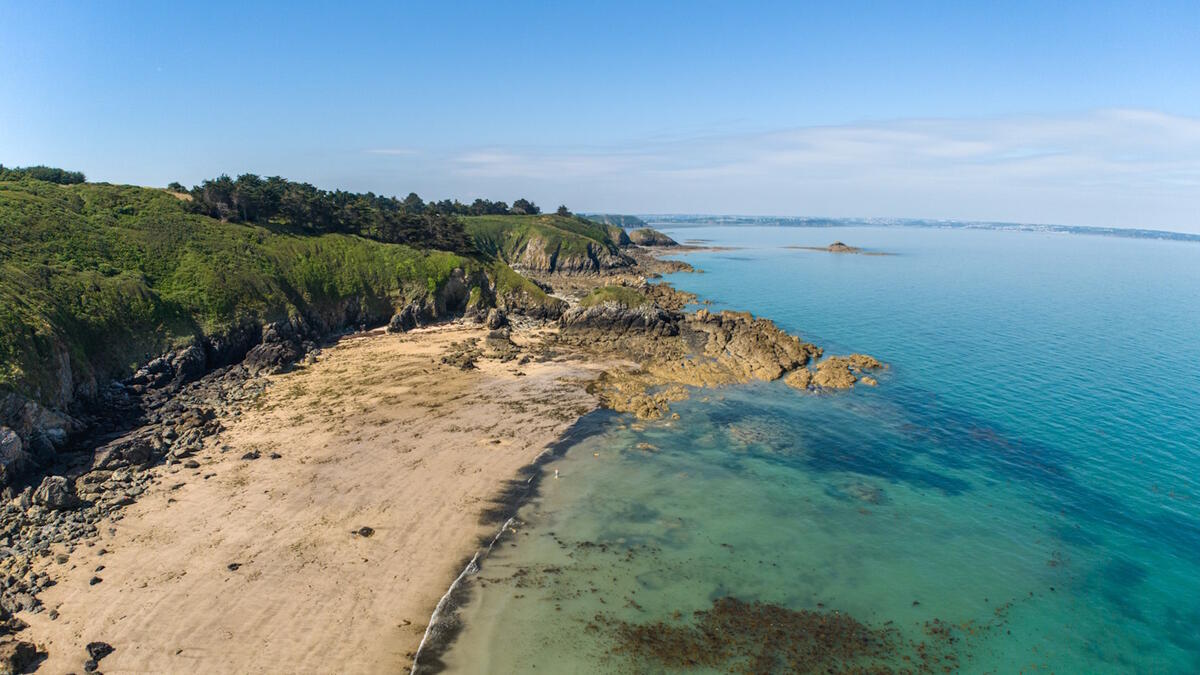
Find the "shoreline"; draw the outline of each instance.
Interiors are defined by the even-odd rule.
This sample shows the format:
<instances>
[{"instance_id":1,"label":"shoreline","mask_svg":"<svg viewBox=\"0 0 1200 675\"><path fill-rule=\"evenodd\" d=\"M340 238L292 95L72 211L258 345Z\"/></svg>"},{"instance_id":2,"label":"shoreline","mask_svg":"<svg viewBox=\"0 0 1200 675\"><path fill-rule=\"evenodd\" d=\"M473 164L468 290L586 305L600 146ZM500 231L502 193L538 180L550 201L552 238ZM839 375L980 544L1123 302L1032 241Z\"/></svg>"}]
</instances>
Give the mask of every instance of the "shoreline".
<instances>
[{"instance_id":1,"label":"shoreline","mask_svg":"<svg viewBox=\"0 0 1200 675\"><path fill-rule=\"evenodd\" d=\"M657 420L694 388L785 378L789 386L813 392L875 381L833 357L809 369L822 350L745 313L684 310L698 298L651 280L692 266L662 257L704 248L683 246L662 250L633 248L634 266L595 275L542 275L572 307L559 322L494 315L464 318L396 334L377 329L343 336L282 374L234 377L229 401L222 381L197 384L201 404L218 391L217 410L193 409L204 431L180 453L135 474L134 488L96 523L95 531L48 551L32 572L45 580L36 601L50 612L21 612L46 668L68 671L88 657L84 644L102 641L115 647L101 665L108 670L155 671L202 668L209 672L305 671L330 669L436 672L461 627L456 611L470 595L469 576L499 542L520 507L536 496L544 466L591 433L597 420L621 413ZM584 303L588 295L615 285L630 289L650 306ZM827 363L844 376L839 380L819 377ZM375 544L392 540L381 564ZM352 580L328 579L329 573L358 575ZM345 625L331 631L320 616ZM299 655L279 643L304 645ZM271 527L257 523L268 513Z\"/></svg>"},{"instance_id":2,"label":"shoreline","mask_svg":"<svg viewBox=\"0 0 1200 675\"><path fill-rule=\"evenodd\" d=\"M260 672L346 669L379 673L408 667L440 595L487 535L495 535L496 514L513 510L514 484L559 442L570 442L572 426L598 405L585 386L605 364L587 363L570 353L536 356L523 365L485 358L469 371L442 361L462 340L485 338L486 329L461 321L393 336L375 332L348 336L323 352L318 362L273 378L262 407L231 418L218 437L221 448L197 453L204 466L186 475L161 465L146 491L103 526L96 542L69 554L69 565L46 557L40 567L56 582L39 595L49 612L20 614L30 626L24 634L48 653L41 667L52 672L76 670L87 657L83 644L102 640L117 648L101 665L111 671L157 671L202 668L209 672ZM371 408L346 420L346 429L317 443L293 438L312 422L286 422L307 409L303 398L288 398L297 380L316 377L341 389L364 389L352 403ZM363 372L378 371L380 350L390 355L385 366L429 371L424 384L402 393L346 382L346 372L330 372L344 355L358 353ZM513 332L515 342L543 329L523 327ZM331 575L360 574L362 579L328 581ZM330 631L321 618L351 625ZM339 489L313 487L320 482L335 482ZM393 492L421 493L405 501ZM352 618L356 613L374 614L371 621ZM404 441L409 445L396 454L391 446ZM361 440L362 429L381 437ZM297 643L305 654L286 653ZM388 552L377 545L395 539ZM259 459L241 459L257 449ZM369 462L354 456L371 452ZM258 526L268 512L270 525ZM330 392L317 387L314 397Z\"/></svg>"}]
</instances>

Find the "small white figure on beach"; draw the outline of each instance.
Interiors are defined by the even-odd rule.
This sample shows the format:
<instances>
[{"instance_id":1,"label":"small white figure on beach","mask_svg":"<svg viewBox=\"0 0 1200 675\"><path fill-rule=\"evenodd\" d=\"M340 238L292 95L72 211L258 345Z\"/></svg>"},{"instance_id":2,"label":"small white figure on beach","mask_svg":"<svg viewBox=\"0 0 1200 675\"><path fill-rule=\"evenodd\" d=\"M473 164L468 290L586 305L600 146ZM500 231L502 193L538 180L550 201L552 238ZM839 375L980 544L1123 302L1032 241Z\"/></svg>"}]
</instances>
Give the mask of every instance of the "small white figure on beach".
<instances>
[{"instance_id":1,"label":"small white figure on beach","mask_svg":"<svg viewBox=\"0 0 1200 675\"><path fill-rule=\"evenodd\" d=\"M557 479L559 478L559 470L557 469L555 469L554 477Z\"/></svg>"}]
</instances>

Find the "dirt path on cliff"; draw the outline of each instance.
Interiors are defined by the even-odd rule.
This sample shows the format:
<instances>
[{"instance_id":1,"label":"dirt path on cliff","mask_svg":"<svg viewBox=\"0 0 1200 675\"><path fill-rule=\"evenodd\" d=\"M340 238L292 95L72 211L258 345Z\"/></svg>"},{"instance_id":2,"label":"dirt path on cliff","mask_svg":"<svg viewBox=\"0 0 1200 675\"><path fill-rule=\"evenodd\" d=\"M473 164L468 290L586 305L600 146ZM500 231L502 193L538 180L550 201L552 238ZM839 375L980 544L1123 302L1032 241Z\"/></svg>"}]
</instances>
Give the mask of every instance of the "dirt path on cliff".
<instances>
[{"instance_id":1,"label":"dirt path on cliff","mask_svg":"<svg viewBox=\"0 0 1200 675\"><path fill-rule=\"evenodd\" d=\"M99 539L78 547L64 562L51 555L42 565L58 583L40 595L49 612L21 617L31 624L27 635L50 652L40 672L82 672L86 643L103 640L116 649L99 664L104 673L268 673L396 672L408 667L434 606L482 538L496 529L480 520L505 483L596 403L579 382L594 376L600 366L563 358L525 363L481 360L478 369L463 370L439 361L455 342L485 336L483 328L452 325L397 336L378 333L348 338L323 351L317 363L278 377L253 408L223 422L227 430L209 440L196 468L157 466L159 480L114 522L102 525Z\"/></svg>"}]
</instances>

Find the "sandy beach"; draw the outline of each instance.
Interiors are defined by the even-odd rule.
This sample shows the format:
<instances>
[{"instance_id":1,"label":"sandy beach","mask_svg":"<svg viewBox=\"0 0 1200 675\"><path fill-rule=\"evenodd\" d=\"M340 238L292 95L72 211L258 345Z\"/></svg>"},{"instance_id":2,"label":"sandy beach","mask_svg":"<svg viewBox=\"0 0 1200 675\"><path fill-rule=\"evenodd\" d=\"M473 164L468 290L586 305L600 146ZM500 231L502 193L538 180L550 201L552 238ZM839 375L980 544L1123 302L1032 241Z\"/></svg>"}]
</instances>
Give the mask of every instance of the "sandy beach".
<instances>
[{"instance_id":1,"label":"sandy beach","mask_svg":"<svg viewBox=\"0 0 1200 675\"><path fill-rule=\"evenodd\" d=\"M207 441L196 469L177 464L152 468L158 479L137 501L101 527L101 536L69 554L45 557L40 566L56 583L40 595L49 612L22 615L36 641L50 653L40 672L81 672L88 642L103 641L116 648L101 664L105 673L397 672L408 668L435 605L466 561L499 526L488 510L510 479L597 403L584 386L604 366L566 355L519 361L482 358L473 370L440 361L462 340L482 339L488 332L478 325L457 323L395 335L379 331L351 336L323 350L316 362L275 377L261 398L222 422L226 430ZM513 331L513 342L536 340L532 329Z\"/></svg>"}]
</instances>

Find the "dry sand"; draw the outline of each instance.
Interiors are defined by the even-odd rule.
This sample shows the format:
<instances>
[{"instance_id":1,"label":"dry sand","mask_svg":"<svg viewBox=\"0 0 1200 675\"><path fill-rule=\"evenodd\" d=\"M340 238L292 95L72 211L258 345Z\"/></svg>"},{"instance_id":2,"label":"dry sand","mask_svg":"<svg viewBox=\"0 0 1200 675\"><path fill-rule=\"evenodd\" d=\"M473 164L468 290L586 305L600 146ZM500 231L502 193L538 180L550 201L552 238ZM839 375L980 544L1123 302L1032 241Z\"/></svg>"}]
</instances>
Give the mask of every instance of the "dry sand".
<instances>
[{"instance_id":1,"label":"dry sand","mask_svg":"<svg viewBox=\"0 0 1200 675\"><path fill-rule=\"evenodd\" d=\"M275 378L264 396L241 416L223 420L226 430L206 444L199 469L156 467L160 479L91 545L79 546L65 564L46 559L45 567L58 583L40 595L47 608L59 611L56 621L47 612L26 616L32 637L50 653L40 672L82 672L86 642L105 641L117 649L99 664L105 673L344 673L395 672L407 669L435 604L483 539L498 527L480 520L505 482L535 458L579 416L596 405L581 385L601 367L566 358L528 363L481 361L478 370L463 371L438 360L452 342L485 335L478 327L451 325L398 336L376 333L348 338L323 352L317 363ZM371 537L351 534L363 526L375 529ZM252 449L261 452L258 460L240 459Z\"/></svg>"}]
</instances>

